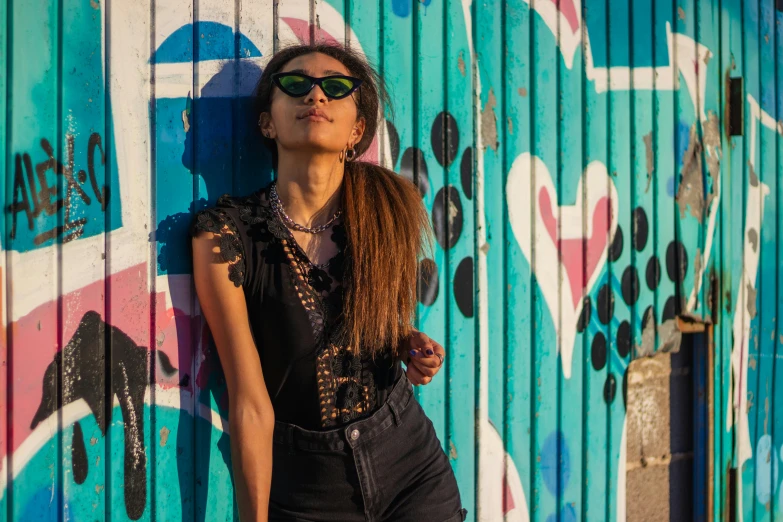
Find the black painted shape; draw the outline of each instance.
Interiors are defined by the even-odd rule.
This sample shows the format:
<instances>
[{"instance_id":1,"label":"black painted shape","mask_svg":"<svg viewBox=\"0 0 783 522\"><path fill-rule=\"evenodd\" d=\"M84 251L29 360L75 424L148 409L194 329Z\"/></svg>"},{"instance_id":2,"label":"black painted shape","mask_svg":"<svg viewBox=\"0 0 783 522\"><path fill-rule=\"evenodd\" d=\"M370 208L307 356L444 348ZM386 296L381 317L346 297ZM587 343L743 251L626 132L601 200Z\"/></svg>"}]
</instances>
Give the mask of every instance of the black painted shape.
<instances>
[{"instance_id":1,"label":"black painted shape","mask_svg":"<svg viewBox=\"0 0 783 522\"><path fill-rule=\"evenodd\" d=\"M616 230L614 238L608 252L609 261L613 262L617 261L620 257L622 253L624 241L622 229L619 225Z\"/></svg>"},{"instance_id":2,"label":"black painted shape","mask_svg":"<svg viewBox=\"0 0 783 522\"><path fill-rule=\"evenodd\" d=\"M431 306L437 299L439 291L439 287L438 268L435 262L431 259L425 258L420 261L418 268L418 282L417 293L419 301L426 306Z\"/></svg>"},{"instance_id":3,"label":"black painted shape","mask_svg":"<svg viewBox=\"0 0 783 522\"><path fill-rule=\"evenodd\" d=\"M432 212L432 220L436 238L438 242L444 250L452 248L456 243L460 236L463 225L463 211L461 201L458 190L454 187L449 185L440 189L436 195L433 205Z\"/></svg>"},{"instance_id":4,"label":"black painted shape","mask_svg":"<svg viewBox=\"0 0 783 522\"><path fill-rule=\"evenodd\" d=\"M188 387L190 379L190 375L186 373L180 380L179 385L180 387L184 388Z\"/></svg>"},{"instance_id":5,"label":"black painted shape","mask_svg":"<svg viewBox=\"0 0 783 522\"><path fill-rule=\"evenodd\" d=\"M592 304L590 296L585 296L583 303L582 309L579 316L577 323L577 332L581 333L586 329L590 322L592 309Z\"/></svg>"},{"instance_id":6,"label":"black painted shape","mask_svg":"<svg viewBox=\"0 0 783 522\"><path fill-rule=\"evenodd\" d=\"M396 128L390 120L386 120L386 127L390 144L392 158L391 162L392 166L396 166L399 158L400 150L400 141L399 134Z\"/></svg>"},{"instance_id":7,"label":"black painted shape","mask_svg":"<svg viewBox=\"0 0 783 522\"><path fill-rule=\"evenodd\" d=\"M456 120L449 112L445 111L437 115L433 122L431 130L431 143L434 154L439 164L445 167L450 165L456 157L459 144L459 135Z\"/></svg>"},{"instance_id":8,"label":"black painted shape","mask_svg":"<svg viewBox=\"0 0 783 522\"><path fill-rule=\"evenodd\" d=\"M688 257L685 248L681 242L677 241L673 241L667 246L666 259L667 273L670 279L674 282L683 282L687 269Z\"/></svg>"},{"instance_id":9,"label":"black painted shape","mask_svg":"<svg viewBox=\"0 0 783 522\"><path fill-rule=\"evenodd\" d=\"M138 520L145 510L147 496L146 467L143 415L145 390L151 381L148 372L149 350L134 343L130 337L120 330L105 323L97 312L90 311L83 316L74 335L61 352L56 353L53 361L46 369L43 381L43 396L31 424L31 430L57 411L58 407L83 399L91 410L104 437L112 416L113 395L118 397L125 427L124 488L126 511L130 519ZM109 355L111 363L111 388L109 396L105 397L105 357ZM63 391L62 404L58 405L57 389L60 375L65 378L60 387ZM103 348L104 344L111 348L111 353L105 354ZM161 359L161 366L174 368Z\"/></svg>"},{"instance_id":10,"label":"black painted shape","mask_svg":"<svg viewBox=\"0 0 783 522\"><path fill-rule=\"evenodd\" d=\"M424 156L421 150L415 147L408 147L403 154L400 166L400 175L416 184L422 197L429 191L430 185L429 186L428 168Z\"/></svg>"},{"instance_id":11,"label":"black painted shape","mask_svg":"<svg viewBox=\"0 0 783 522\"><path fill-rule=\"evenodd\" d=\"M635 304L640 294L638 273L633 265L629 265L624 272L622 278L622 294L624 300L629 306Z\"/></svg>"},{"instance_id":12,"label":"black painted shape","mask_svg":"<svg viewBox=\"0 0 783 522\"><path fill-rule=\"evenodd\" d=\"M614 296L608 284L604 284L599 291L597 301L597 311L599 319L603 324L607 324L612 320L614 309Z\"/></svg>"},{"instance_id":13,"label":"black painted shape","mask_svg":"<svg viewBox=\"0 0 783 522\"><path fill-rule=\"evenodd\" d=\"M633 212L634 234L634 246L637 251L642 251L647 244L649 233L649 225L646 213L642 207L637 207Z\"/></svg>"},{"instance_id":14,"label":"black painted shape","mask_svg":"<svg viewBox=\"0 0 783 522\"><path fill-rule=\"evenodd\" d=\"M623 321L618 328L616 336L616 342L618 353L622 358L627 357L631 349L631 327L629 321Z\"/></svg>"},{"instance_id":15,"label":"black painted shape","mask_svg":"<svg viewBox=\"0 0 783 522\"><path fill-rule=\"evenodd\" d=\"M662 314L662 321L665 322L674 319L679 312L677 304L678 300L675 296L670 296L665 303L664 308Z\"/></svg>"},{"instance_id":16,"label":"black painted shape","mask_svg":"<svg viewBox=\"0 0 783 522\"><path fill-rule=\"evenodd\" d=\"M72 446L72 468L74 480L76 484L83 484L86 479L88 471L88 466L85 442L83 432L80 424L77 420L73 427Z\"/></svg>"},{"instance_id":17,"label":"black painted shape","mask_svg":"<svg viewBox=\"0 0 783 522\"><path fill-rule=\"evenodd\" d=\"M461 184L462 184L463 191L468 199L472 199L472 184L473 178L472 174L473 168L473 148L470 146L463 151L460 167Z\"/></svg>"},{"instance_id":18,"label":"black painted shape","mask_svg":"<svg viewBox=\"0 0 783 522\"><path fill-rule=\"evenodd\" d=\"M610 373L607 378L605 382L603 393L604 399L607 404L611 404L615 398L616 392L616 379L614 374Z\"/></svg>"},{"instance_id":19,"label":"black painted shape","mask_svg":"<svg viewBox=\"0 0 783 522\"><path fill-rule=\"evenodd\" d=\"M607 360L606 338L603 333L599 332L594 337L591 346L591 360L594 370L599 371L605 367Z\"/></svg>"},{"instance_id":20,"label":"black painted shape","mask_svg":"<svg viewBox=\"0 0 783 522\"><path fill-rule=\"evenodd\" d=\"M472 318L474 313L473 286L473 272L474 266L472 257L465 257L460 262L456 270L453 283L454 287L454 297L458 307L464 316L468 318Z\"/></svg>"},{"instance_id":21,"label":"black painted shape","mask_svg":"<svg viewBox=\"0 0 783 522\"><path fill-rule=\"evenodd\" d=\"M653 255L650 259L647 264L646 273L646 280L648 288L653 291L657 288L660 282L660 274L661 270L660 263L657 257Z\"/></svg>"}]
</instances>

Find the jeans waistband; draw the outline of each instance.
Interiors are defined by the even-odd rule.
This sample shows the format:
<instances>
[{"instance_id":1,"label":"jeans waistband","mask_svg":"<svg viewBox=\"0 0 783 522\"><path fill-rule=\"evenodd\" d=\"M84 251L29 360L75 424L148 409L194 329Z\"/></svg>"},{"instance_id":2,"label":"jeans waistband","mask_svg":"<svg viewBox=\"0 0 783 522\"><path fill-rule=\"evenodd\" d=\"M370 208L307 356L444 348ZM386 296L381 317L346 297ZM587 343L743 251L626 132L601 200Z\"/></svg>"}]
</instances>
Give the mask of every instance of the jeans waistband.
<instances>
[{"instance_id":1,"label":"jeans waistband","mask_svg":"<svg viewBox=\"0 0 783 522\"><path fill-rule=\"evenodd\" d=\"M273 438L274 443L286 445L291 450L296 449L321 452L337 452L344 451L346 444L353 447L387 428L392 423L399 425L404 411L413 395L413 387L403 370L383 405L368 417L337 428L324 431L307 430L297 425L276 421Z\"/></svg>"}]
</instances>

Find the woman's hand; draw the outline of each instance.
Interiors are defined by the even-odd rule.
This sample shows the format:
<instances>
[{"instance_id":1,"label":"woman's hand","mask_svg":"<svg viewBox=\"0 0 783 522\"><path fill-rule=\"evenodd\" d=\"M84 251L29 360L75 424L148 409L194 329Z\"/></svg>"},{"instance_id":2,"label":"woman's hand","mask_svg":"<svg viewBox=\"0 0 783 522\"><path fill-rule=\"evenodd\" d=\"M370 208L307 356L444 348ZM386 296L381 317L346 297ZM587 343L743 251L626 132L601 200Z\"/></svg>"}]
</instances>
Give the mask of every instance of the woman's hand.
<instances>
[{"instance_id":1,"label":"woman's hand","mask_svg":"<svg viewBox=\"0 0 783 522\"><path fill-rule=\"evenodd\" d=\"M402 356L407 365L407 375L412 384L417 385L429 383L437 372L441 369L442 364L445 357L445 351L443 347L424 333L414 329L407 339L407 342L403 342L401 348Z\"/></svg>"}]
</instances>

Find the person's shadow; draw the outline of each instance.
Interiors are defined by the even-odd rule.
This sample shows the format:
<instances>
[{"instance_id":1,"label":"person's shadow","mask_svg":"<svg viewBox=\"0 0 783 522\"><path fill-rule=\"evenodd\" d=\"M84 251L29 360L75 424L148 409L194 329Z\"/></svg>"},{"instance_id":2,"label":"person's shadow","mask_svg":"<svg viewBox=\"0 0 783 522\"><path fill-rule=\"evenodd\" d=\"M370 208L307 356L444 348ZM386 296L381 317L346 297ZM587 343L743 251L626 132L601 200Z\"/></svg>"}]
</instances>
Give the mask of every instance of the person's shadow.
<instances>
[{"instance_id":1,"label":"person's shadow","mask_svg":"<svg viewBox=\"0 0 783 522\"><path fill-rule=\"evenodd\" d=\"M236 85L255 85L262 72L254 63L236 60L228 62L203 88L200 97L186 100L182 107L189 116L181 163L194 175L201 178L207 194L198 192L187 211L169 215L160 221L154 236L161 248L158 259L160 271L169 274L192 274L192 265L189 229L195 212L213 205L219 196L226 193L236 196L247 195L266 185L273 177L271 156L263 145L257 126L258 118L251 95L236 95ZM193 400L193 417L184 408L180 408L176 460L182 503L182 520L203 522L216 519L215 506L208 505L210 475L216 468L209 463L212 459L212 421L202 418L201 412L209 412L214 403L222 419L228 419L228 396L222 369L211 337L202 330L203 321L195 320L187 326L191 331L178 331L178 339L193 339L189 346L179 344L180 361L196 361L197 377L189 380L195 395L190 399L187 393L181 392L182 401ZM232 490L212 494L234 494L229 439L224 431L217 442L217 448L229 474ZM170 289L172 302L177 303L194 299L182 285L172 285ZM234 497L234 520L239 520ZM202 353L195 353L194 346L202 346ZM198 179L194 179L194 186L200 186ZM216 477L218 483L223 482L223 477ZM184 508L192 501L192 509ZM181 378L188 379L181 369ZM180 364L182 369L192 365Z\"/></svg>"}]
</instances>

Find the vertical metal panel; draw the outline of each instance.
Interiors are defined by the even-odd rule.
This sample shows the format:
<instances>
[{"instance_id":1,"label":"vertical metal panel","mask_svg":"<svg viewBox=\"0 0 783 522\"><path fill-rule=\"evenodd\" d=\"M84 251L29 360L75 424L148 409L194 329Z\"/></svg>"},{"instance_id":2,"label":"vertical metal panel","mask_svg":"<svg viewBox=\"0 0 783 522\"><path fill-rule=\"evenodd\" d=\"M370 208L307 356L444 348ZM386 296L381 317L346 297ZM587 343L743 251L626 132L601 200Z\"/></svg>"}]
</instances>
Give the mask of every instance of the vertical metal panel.
<instances>
[{"instance_id":1,"label":"vertical metal panel","mask_svg":"<svg viewBox=\"0 0 783 522\"><path fill-rule=\"evenodd\" d=\"M745 520L780 520L783 429L781 374L779 208L783 171L783 15L767 0L604 1L328 0L199 1L111 3L58 1L30 3L7 1L0 6L0 140L3 144L2 340L0 344L0 447L4 448L0 495L1 520L97 519L235 520L228 440L226 390L192 288L187 228L193 214L226 192L246 195L272 178L269 159L258 146L251 90L274 49L297 42L345 42L364 51L389 85L395 112L386 107L377 145L368 155L418 183L438 237L428 262L437 274L421 291L417 325L447 348L445 371L417 393L453 465L471 520L624 520L627 497L645 494L626 485L626 370L632 359L680 348L675 315L715 322L715 400L713 505L707 507L717 519L728 517L729 468L738 470L738 514ZM732 105L742 104L744 134L730 137L727 127ZM742 78L743 97L729 100L728 78Z\"/></svg>"}]
</instances>

